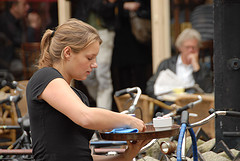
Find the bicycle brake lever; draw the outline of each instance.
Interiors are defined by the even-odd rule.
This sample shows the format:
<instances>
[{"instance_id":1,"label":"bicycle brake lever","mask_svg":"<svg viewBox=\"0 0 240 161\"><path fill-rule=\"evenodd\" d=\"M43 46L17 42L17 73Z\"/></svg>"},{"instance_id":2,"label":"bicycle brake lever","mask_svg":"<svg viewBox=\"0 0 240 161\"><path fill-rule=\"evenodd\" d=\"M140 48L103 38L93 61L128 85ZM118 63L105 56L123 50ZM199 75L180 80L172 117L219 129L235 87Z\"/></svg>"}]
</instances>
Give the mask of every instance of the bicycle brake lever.
<instances>
[{"instance_id":1,"label":"bicycle brake lever","mask_svg":"<svg viewBox=\"0 0 240 161\"><path fill-rule=\"evenodd\" d=\"M189 113L189 117L198 117L198 114L194 113Z\"/></svg>"}]
</instances>

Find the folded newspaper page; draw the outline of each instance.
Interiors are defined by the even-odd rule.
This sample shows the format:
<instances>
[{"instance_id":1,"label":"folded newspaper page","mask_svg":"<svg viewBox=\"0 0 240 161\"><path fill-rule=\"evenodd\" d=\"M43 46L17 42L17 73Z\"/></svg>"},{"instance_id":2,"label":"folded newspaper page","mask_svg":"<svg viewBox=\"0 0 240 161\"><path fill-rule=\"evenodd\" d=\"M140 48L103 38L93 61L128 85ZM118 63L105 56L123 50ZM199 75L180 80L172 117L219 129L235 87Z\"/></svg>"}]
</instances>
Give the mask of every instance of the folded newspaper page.
<instances>
[{"instance_id":1,"label":"folded newspaper page","mask_svg":"<svg viewBox=\"0 0 240 161\"><path fill-rule=\"evenodd\" d=\"M154 85L154 93L156 96L161 95L172 92L175 89L177 89L184 88L182 89L189 88L189 85L187 85L178 78L176 74L169 69L168 69L161 71Z\"/></svg>"}]
</instances>

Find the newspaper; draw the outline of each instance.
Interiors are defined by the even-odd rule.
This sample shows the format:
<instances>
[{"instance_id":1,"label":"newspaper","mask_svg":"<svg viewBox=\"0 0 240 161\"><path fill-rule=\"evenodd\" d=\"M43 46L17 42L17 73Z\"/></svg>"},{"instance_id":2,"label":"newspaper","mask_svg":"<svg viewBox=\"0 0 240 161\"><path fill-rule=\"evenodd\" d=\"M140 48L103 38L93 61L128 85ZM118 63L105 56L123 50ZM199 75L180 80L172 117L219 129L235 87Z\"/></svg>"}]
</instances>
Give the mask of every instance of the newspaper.
<instances>
[{"instance_id":1,"label":"newspaper","mask_svg":"<svg viewBox=\"0 0 240 161\"><path fill-rule=\"evenodd\" d=\"M169 93L173 91L175 89L182 89L189 88L189 85L187 85L177 77L177 75L169 69L167 69L160 72L158 77L154 85L154 94L157 96Z\"/></svg>"}]
</instances>

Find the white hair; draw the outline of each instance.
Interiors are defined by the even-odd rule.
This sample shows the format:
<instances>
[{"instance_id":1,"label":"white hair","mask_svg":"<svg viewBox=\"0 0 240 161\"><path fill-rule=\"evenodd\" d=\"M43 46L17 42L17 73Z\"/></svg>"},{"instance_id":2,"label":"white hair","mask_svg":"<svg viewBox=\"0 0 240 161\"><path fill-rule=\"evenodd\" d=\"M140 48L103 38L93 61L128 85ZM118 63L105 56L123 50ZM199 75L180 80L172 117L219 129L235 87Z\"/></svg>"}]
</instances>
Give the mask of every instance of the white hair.
<instances>
[{"instance_id":1,"label":"white hair","mask_svg":"<svg viewBox=\"0 0 240 161\"><path fill-rule=\"evenodd\" d=\"M196 30L191 28L186 28L186 29L182 31L179 35L176 40L175 45L178 49L181 47L183 42L190 39L196 39L198 42L198 47L202 46L201 45L201 37L200 33Z\"/></svg>"}]
</instances>

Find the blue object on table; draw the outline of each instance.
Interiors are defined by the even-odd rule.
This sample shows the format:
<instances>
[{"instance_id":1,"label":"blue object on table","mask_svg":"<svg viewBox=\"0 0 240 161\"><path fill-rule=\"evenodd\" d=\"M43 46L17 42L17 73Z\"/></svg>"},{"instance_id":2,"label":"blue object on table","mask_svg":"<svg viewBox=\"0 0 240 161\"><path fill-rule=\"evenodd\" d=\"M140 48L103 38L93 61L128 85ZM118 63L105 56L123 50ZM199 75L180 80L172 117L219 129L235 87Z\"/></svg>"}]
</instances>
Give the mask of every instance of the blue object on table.
<instances>
[{"instance_id":1,"label":"blue object on table","mask_svg":"<svg viewBox=\"0 0 240 161\"><path fill-rule=\"evenodd\" d=\"M90 144L97 147L98 146L103 146L101 147L108 146L114 146L123 145L127 145L127 141L115 141L101 140L98 140L94 141L90 141Z\"/></svg>"},{"instance_id":2,"label":"blue object on table","mask_svg":"<svg viewBox=\"0 0 240 161\"><path fill-rule=\"evenodd\" d=\"M109 132L104 132L107 134L116 134L119 133L117 134L131 133L138 133L138 129L137 128L133 129L129 128L117 128L113 129L113 130Z\"/></svg>"}]
</instances>

